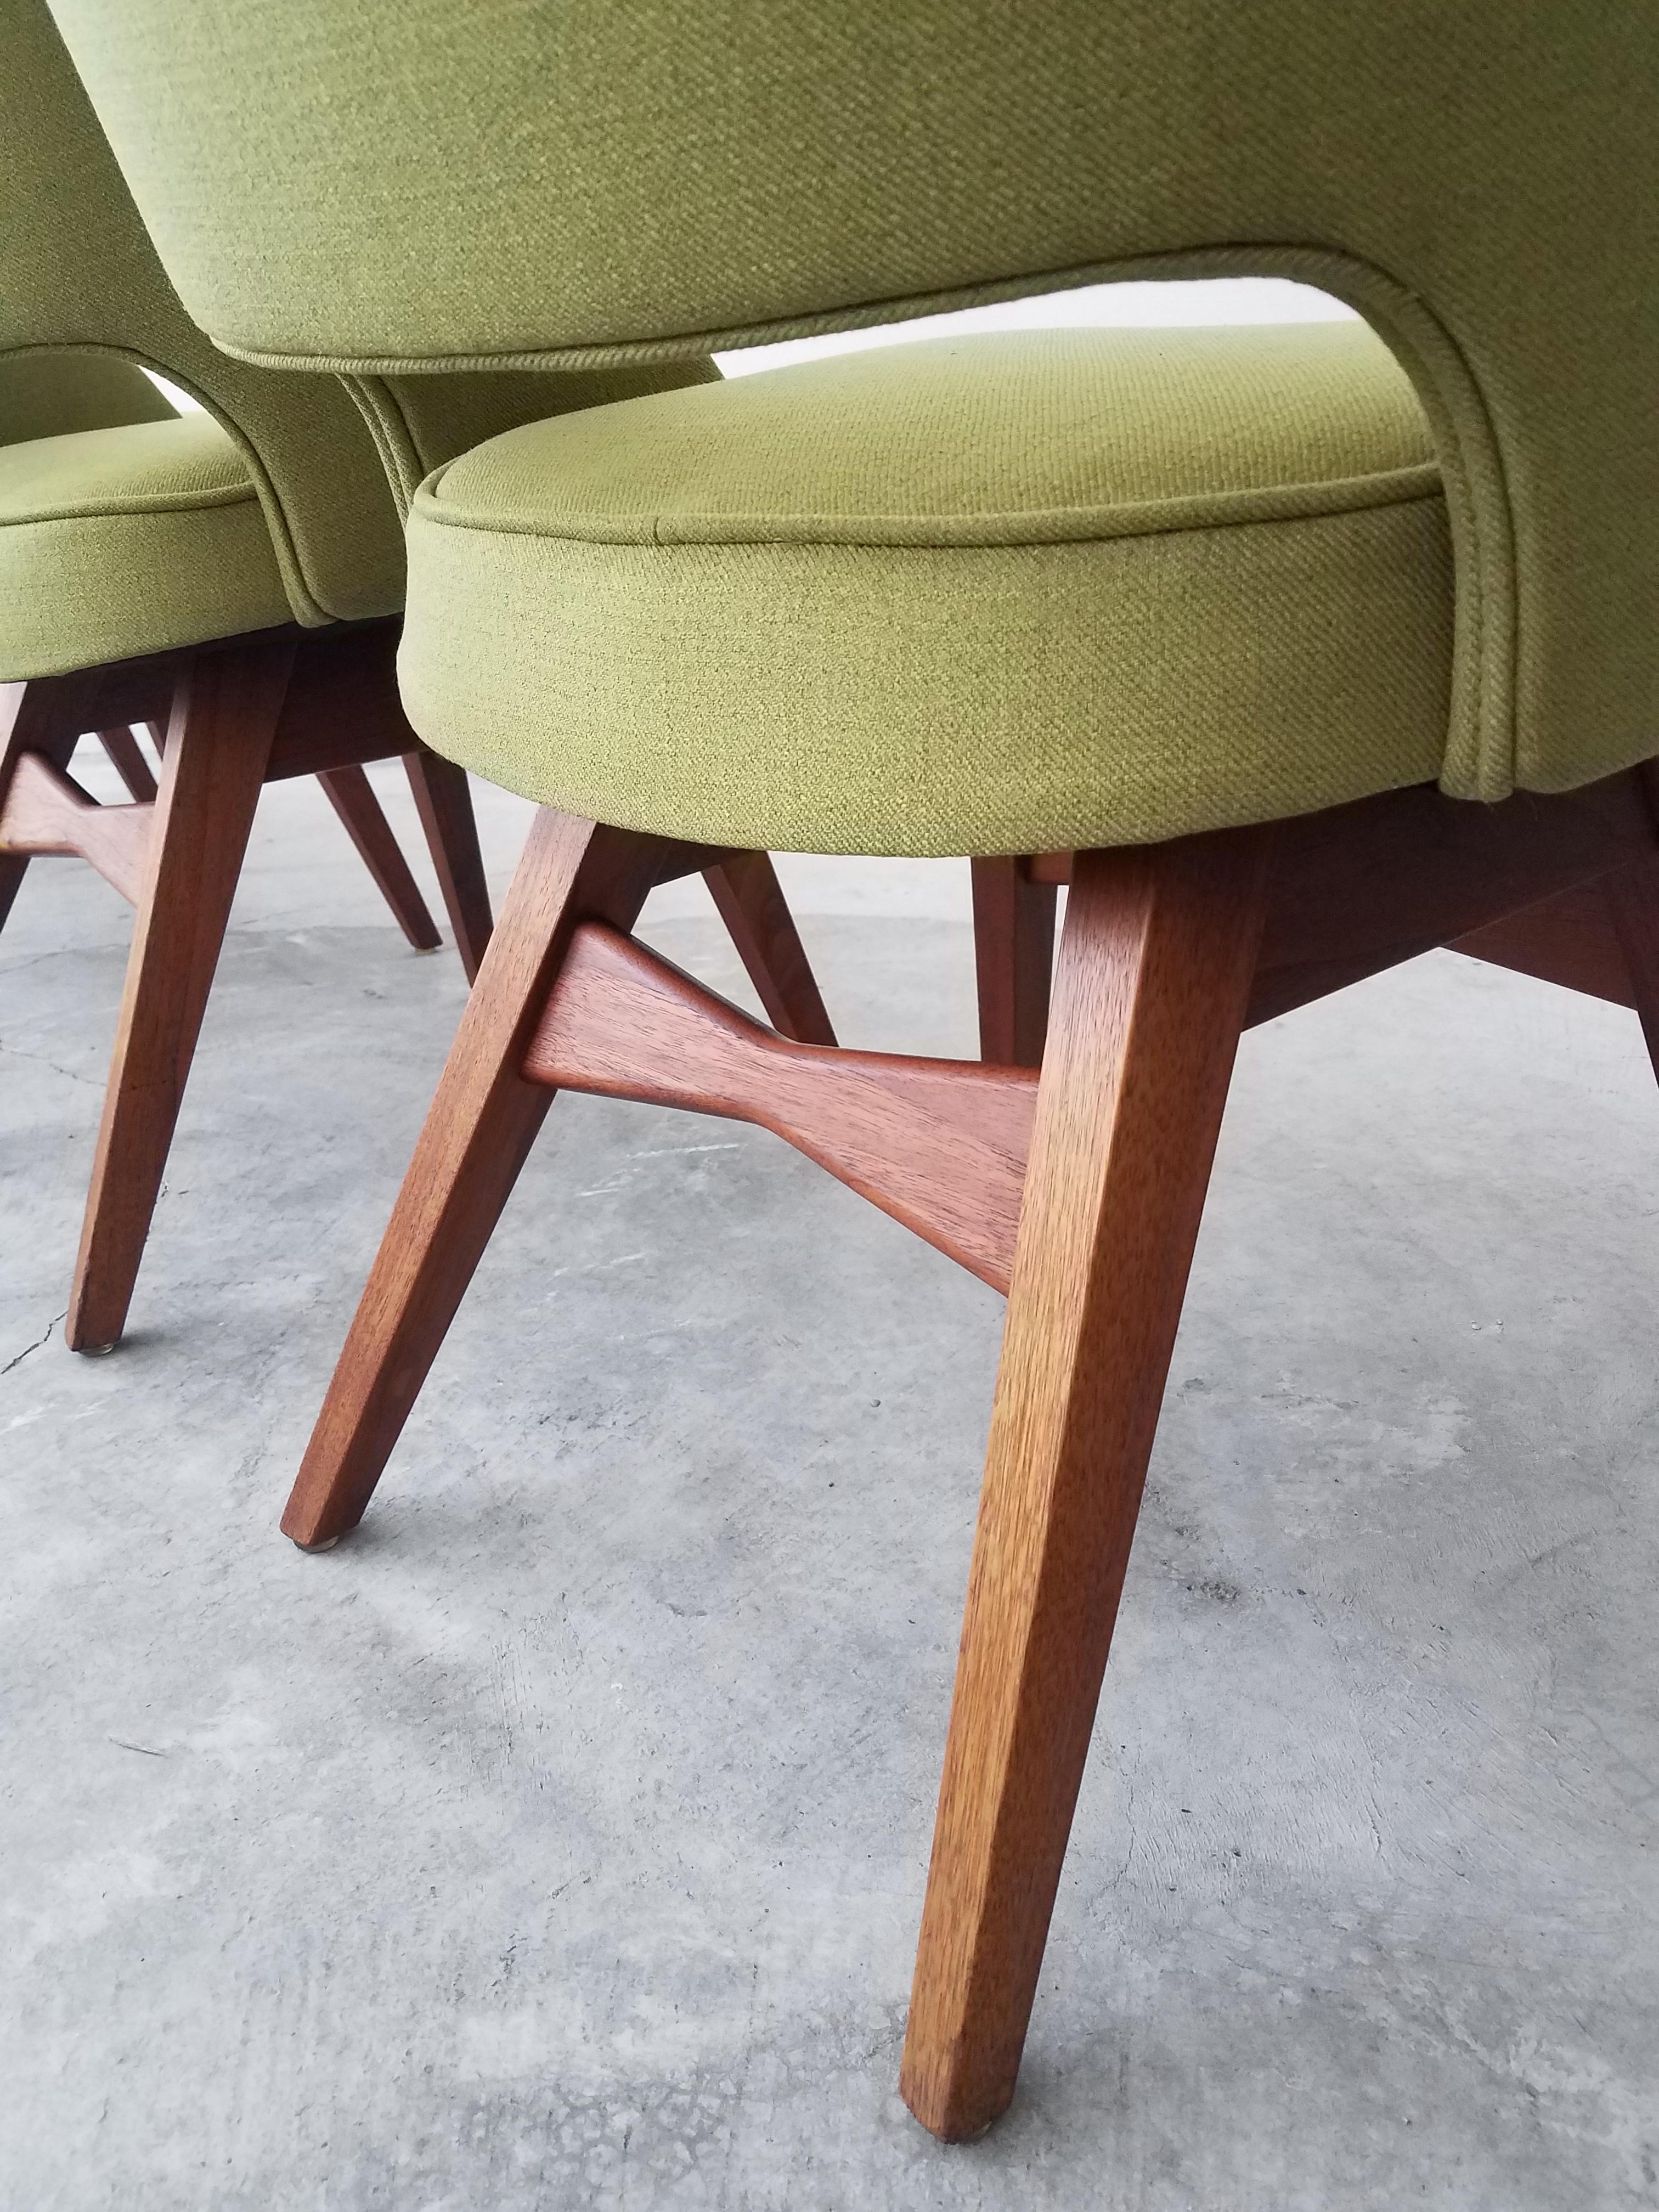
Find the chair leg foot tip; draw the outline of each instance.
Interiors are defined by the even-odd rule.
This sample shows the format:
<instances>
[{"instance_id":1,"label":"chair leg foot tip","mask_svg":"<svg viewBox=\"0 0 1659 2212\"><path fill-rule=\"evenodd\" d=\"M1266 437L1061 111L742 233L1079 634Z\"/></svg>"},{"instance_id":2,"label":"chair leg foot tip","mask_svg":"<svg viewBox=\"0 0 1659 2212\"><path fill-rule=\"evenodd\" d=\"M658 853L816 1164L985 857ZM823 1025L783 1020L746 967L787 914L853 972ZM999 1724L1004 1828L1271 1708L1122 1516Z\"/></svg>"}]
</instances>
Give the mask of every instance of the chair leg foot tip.
<instances>
[{"instance_id":1,"label":"chair leg foot tip","mask_svg":"<svg viewBox=\"0 0 1659 2212\"><path fill-rule=\"evenodd\" d=\"M1000 2120L1012 2100L1012 2090L990 2099L975 2099L969 2104L931 2093L931 2084L919 2083L902 2074L899 2084L900 2094L913 2118L940 2142L953 2145L974 2142L986 2136Z\"/></svg>"}]
</instances>

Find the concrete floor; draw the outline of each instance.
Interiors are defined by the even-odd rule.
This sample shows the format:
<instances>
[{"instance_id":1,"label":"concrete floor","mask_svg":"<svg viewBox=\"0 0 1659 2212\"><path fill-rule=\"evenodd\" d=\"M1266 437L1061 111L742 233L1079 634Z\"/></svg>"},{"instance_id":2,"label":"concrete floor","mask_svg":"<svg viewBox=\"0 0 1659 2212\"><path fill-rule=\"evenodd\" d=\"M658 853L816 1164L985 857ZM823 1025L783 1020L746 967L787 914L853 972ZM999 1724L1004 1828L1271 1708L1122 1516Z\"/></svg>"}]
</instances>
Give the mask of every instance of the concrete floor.
<instances>
[{"instance_id":1,"label":"concrete floor","mask_svg":"<svg viewBox=\"0 0 1659 2212\"><path fill-rule=\"evenodd\" d=\"M1659 2205L1659 1102L1632 1017L1442 955L1253 1035L1245 1042L1018 2100L991 2138L947 2151L908 2119L894 2086L1000 1322L998 1299L764 1135L620 1104L560 1102L361 1534L324 1559L291 1549L275 1522L463 1000L458 965L406 952L311 786L268 795L124 1350L83 1363L57 1341L125 953L126 910L86 868L38 866L0 945L1 1905L0 2203L10 2212L196 2207L404 2212L575 2206L1097 2208L1232 2212L1426 2205L1520 2212ZM804 863L787 871L832 1010L852 1042L972 1051L965 869ZM653 909L656 941L727 988L732 964L695 886ZM492 797L484 812L495 881L509 871L525 811Z\"/></svg>"}]
</instances>

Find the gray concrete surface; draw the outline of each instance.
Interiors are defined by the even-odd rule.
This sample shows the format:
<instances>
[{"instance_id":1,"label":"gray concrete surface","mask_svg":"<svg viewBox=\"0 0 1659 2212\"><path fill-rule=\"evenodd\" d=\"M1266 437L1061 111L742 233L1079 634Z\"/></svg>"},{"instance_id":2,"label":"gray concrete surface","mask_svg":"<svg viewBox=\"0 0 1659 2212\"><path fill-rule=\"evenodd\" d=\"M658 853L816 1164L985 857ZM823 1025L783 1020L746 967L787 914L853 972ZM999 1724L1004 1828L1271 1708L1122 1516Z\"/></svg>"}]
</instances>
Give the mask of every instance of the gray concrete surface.
<instances>
[{"instance_id":1,"label":"gray concrete surface","mask_svg":"<svg viewBox=\"0 0 1659 2212\"><path fill-rule=\"evenodd\" d=\"M1246 1040L1018 2101L993 2137L946 2151L909 2122L893 2088L1000 1322L997 1299L762 1134L611 1103L560 1103L360 1536L315 1559L280 1539L275 1521L462 1000L456 965L407 953L309 786L268 797L124 1351L82 1363L57 1341L126 945L126 911L87 869L38 866L0 946L0 1677L5 1704L0 1788L0 2203L11 2212L194 2207L455 2212L538 2207L1456 2208L1536 2212L1659 2204L1659 1626L1658 1098L1630 1017L1441 955ZM972 1049L964 870L806 863L789 872L830 1006L852 1041ZM732 966L698 891L654 912L657 941L724 985ZM493 799L486 826L499 884L525 814Z\"/></svg>"}]
</instances>

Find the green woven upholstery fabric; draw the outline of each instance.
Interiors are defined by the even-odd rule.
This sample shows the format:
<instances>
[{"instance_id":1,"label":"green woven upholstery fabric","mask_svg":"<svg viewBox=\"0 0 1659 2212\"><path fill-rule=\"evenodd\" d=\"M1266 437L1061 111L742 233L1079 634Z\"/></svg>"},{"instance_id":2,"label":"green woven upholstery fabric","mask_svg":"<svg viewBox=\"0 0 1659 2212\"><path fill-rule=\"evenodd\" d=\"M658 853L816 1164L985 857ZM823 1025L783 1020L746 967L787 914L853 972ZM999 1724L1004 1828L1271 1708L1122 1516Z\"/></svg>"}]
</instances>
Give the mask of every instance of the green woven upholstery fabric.
<instances>
[{"instance_id":1,"label":"green woven upholstery fabric","mask_svg":"<svg viewBox=\"0 0 1659 2212\"><path fill-rule=\"evenodd\" d=\"M1427 423L1393 356L1362 325L1261 330L1046 333L917 343L616 404L510 431L433 474L415 498L401 681L413 723L436 749L523 794L623 826L757 848L918 854L1010 852L1140 841L1311 809L1437 775L1446 739L1454 592L1447 514Z\"/></svg>"},{"instance_id":2,"label":"green woven upholstery fabric","mask_svg":"<svg viewBox=\"0 0 1659 2212\"><path fill-rule=\"evenodd\" d=\"M0 360L61 359L66 349L156 368L200 401L234 441L263 512L284 586L284 618L311 623L393 612L401 604L404 573L398 520L371 435L351 395L335 378L289 378L253 369L220 353L184 312L157 258L42 0L0 0ZM117 657L115 632L94 659Z\"/></svg>"},{"instance_id":3,"label":"green woven upholstery fabric","mask_svg":"<svg viewBox=\"0 0 1659 2212\"><path fill-rule=\"evenodd\" d=\"M0 355L0 444L52 436L82 430L171 419L177 410L137 366L113 356L93 354L46 354Z\"/></svg>"},{"instance_id":4,"label":"green woven upholstery fabric","mask_svg":"<svg viewBox=\"0 0 1659 2212\"><path fill-rule=\"evenodd\" d=\"M90 426L117 389L111 379L137 380L137 362L159 370L197 398L234 441L262 511L283 583L288 618L310 624L394 613L403 602L404 562L398 492L405 487L409 455L387 450L374 398L397 410L402 383L416 384L399 413L417 425L410 449L419 473L504 424L641 389L638 370L612 380L549 373L518 378L511 394L495 391L493 380L460 378L439 407L424 404L418 380L378 380L374 395L330 376L279 374L231 358L214 346L184 310L160 262L43 0L0 0L0 436L27 437ZM35 392L77 374L65 362L77 353L88 365L79 373L95 411L88 419L8 422L7 380L33 375ZM652 385L700 380L714 372L704 358L650 371ZM101 420L145 420L157 410L142 398ZM244 216L228 207L215 219L235 229Z\"/></svg>"},{"instance_id":5,"label":"green woven upholstery fabric","mask_svg":"<svg viewBox=\"0 0 1659 2212\"><path fill-rule=\"evenodd\" d=\"M285 623L293 617L257 491L234 442L209 416L192 416L49 436L0 447L0 682L46 676Z\"/></svg>"},{"instance_id":6,"label":"green woven upholstery fabric","mask_svg":"<svg viewBox=\"0 0 1659 2212\"><path fill-rule=\"evenodd\" d=\"M668 362L628 365L599 371L526 373L509 371L393 378L356 376L347 380L373 428L403 514L419 483L434 467L510 428L567 411L720 379L715 364L706 357Z\"/></svg>"},{"instance_id":7,"label":"green woven upholstery fabric","mask_svg":"<svg viewBox=\"0 0 1659 2212\"><path fill-rule=\"evenodd\" d=\"M252 358L384 372L414 364L528 366L703 349L720 337L888 319L930 306L1112 276L1262 272L1306 278L1358 307L1407 368L1433 429L1457 556L1457 639L1444 786L1470 797L1565 786L1621 768L1659 743L1659 9L1601 0L629 0L629 5L442 0L51 0L181 296L218 342Z\"/></svg>"}]
</instances>

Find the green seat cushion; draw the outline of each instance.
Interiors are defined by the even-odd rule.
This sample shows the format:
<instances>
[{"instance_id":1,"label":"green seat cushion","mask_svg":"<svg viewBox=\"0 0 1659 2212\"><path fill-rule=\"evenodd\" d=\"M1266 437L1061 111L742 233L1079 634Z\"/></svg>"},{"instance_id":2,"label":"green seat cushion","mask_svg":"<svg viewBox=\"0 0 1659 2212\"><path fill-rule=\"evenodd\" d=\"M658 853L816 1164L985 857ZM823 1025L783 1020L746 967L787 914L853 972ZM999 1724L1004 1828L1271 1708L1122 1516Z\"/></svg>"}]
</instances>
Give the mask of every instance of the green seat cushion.
<instances>
[{"instance_id":1,"label":"green seat cushion","mask_svg":"<svg viewBox=\"0 0 1659 2212\"><path fill-rule=\"evenodd\" d=\"M515 792L623 826L759 848L927 855L1131 842L1312 809L1438 775L1447 744L1454 596L1448 521L1428 430L1409 384L1380 341L1358 324L1208 331L1049 332L915 343L599 407L510 431L434 472L413 503L402 680L412 720L432 745Z\"/></svg>"},{"instance_id":2,"label":"green seat cushion","mask_svg":"<svg viewBox=\"0 0 1659 2212\"><path fill-rule=\"evenodd\" d=\"M0 446L0 681L65 672L288 623L294 619L256 489L234 443L204 414L76 432Z\"/></svg>"}]
</instances>

